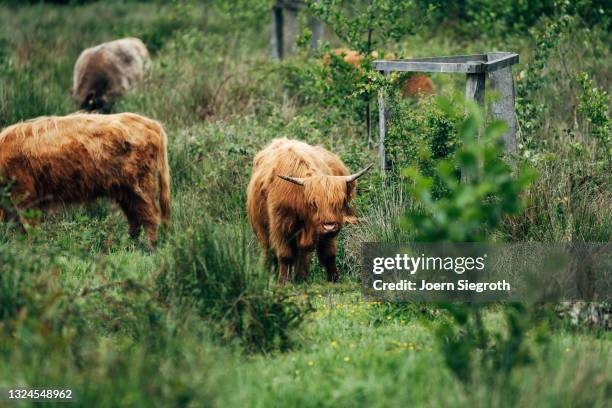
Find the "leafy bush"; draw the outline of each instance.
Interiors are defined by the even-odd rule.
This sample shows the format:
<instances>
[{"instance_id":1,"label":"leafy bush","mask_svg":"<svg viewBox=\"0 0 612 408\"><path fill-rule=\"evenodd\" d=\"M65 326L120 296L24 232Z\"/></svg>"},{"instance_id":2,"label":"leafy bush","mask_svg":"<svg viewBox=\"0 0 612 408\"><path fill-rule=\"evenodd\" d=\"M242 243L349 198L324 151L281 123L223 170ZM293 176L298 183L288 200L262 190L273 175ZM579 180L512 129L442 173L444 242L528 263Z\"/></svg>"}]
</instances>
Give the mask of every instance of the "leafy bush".
<instances>
[{"instance_id":1,"label":"leafy bush","mask_svg":"<svg viewBox=\"0 0 612 408\"><path fill-rule=\"evenodd\" d=\"M403 220L405 227L415 232L415 238L422 242L467 242L486 241L499 225L505 215L518 213L521 209L520 194L534 178L534 172L524 165L516 178L512 173L511 167L500 157L503 151L503 141L499 138L506 128L506 124L502 122L494 122L483 129L483 116L474 104L468 104L471 114L460 126L459 135L462 145L452 158L439 161L434 173L444 184L445 194L436 199L433 189L435 178L426 176L416 167L407 168L404 173L413 183L410 188L411 195L423 206L420 211L410 210ZM457 177L456 168L461 170L463 181ZM479 131L483 135L481 141L477 140ZM445 103L441 108L446 109L449 104Z\"/></svg>"},{"instance_id":2,"label":"leafy bush","mask_svg":"<svg viewBox=\"0 0 612 408\"><path fill-rule=\"evenodd\" d=\"M357 94L359 88L367 79L367 72L344 61L342 56L328 52L329 64L325 64L322 59L311 59L307 60L297 59L283 60L281 68L282 81L286 88L297 101L304 105L315 105L317 115L321 115L321 108L325 109L325 114L319 118L319 122L326 123L331 127L335 121L358 120L363 118L367 104L365 100ZM330 51L325 46L322 52Z\"/></svg>"},{"instance_id":3,"label":"leafy bush","mask_svg":"<svg viewBox=\"0 0 612 408\"><path fill-rule=\"evenodd\" d=\"M239 338L247 349L253 351L265 351L277 348L285 351L290 345L290 335L293 329L298 328L308 310L308 306L286 292L269 288L269 278L259 266L255 256L247 247L243 230L239 232L231 231L227 232L209 224L201 224L189 229L175 244L171 260L157 280L157 286L162 300L180 307L194 307L213 324L217 323L217 327L226 339Z\"/></svg>"},{"instance_id":4,"label":"leafy bush","mask_svg":"<svg viewBox=\"0 0 612 408\"><path fill-rule=\"evenodd\" d=\"M561 39L561 35L567 28L572 19L566 15L548 22L536 35L536 46L532 59L519 74L516 92L516 104L517 116L521 131L521 142L525 150L538 148L540 141L536 136L542 129L542 116L546 109L546 105L536 99L540 91L549 82L548 61L551 55L557 48Z\"/></svg>"},{"instance_id":5,"label":"leafy bush","mask_svg":"<svg viewBox=\"0 0 612 408\"><path fill-rule=\"evenodd\" d=\"M601 143L603 159L607 159L609 164L612 159L612 121L609 115L610 98L607 92L594 86L587 73L583 73L578 74L577 79L581 86L583 92L580 96L579 108L579 112L585 116L588 127L587 132Z\"/></svg>"},{"instance_id":6,"label":"leafy bush","mask_svg":"<svg viewBox=\"0 0 612 408\"><path fill-rule=\"evenodd\" d=\"M401 99L397 92L391 93L390 102L388 131L385 142L387 158L396 175L400 175L401 170L409 166L414 166L425 175L434 177L434 189L433 194L436 196L442 193L445 187L441 179L434 176L434 171L438 162L452 156L460 143L457 134L460 121L464 113L448 105L446 109L441 109L434 99L428 98L417 102Z\"/></svg>"},{"instance_id":7,"label":"leafy bush","mask_svg":"<svg viewBox=\"0 0 612 408\"><path fill-rule=\"evenodd\" d=\"M537 0L506 1L502 0L466 0L450 2L439 0L417 0L416 2L422 10L429 7L431 19L436 25L444 24L465 35L473 36L502 37L524 32L535 26L544 19L560 13L564 13L581 18L587 27L599 26L606 30L611 29L610 6L606 0L585 0L575 1Z\"/></svg>"},{"instance_id":8,"label":"leafy bush","mask_svg":"<svg viewBox=\"0 0 612 408\"><path fill-rule=\"evenodd\" d=\"M416 27L426 21L426 11L418 9L415 3L411 1L376 0L367 1L310 0L308 2L309 8L313 14L332 27L337 36L351 47L369 58L372 51L378 47L383 47L387 41L398 41L403 37L416 31Z\"/></svg>"},{"instance_id":9,"label":"leafy bush","mask_svg":"<svg viewBox=\"0 0 612 408\"><path fill-rule=\"evenodd\" d=\"M424 176L416 167L406 169L405 174L412 182L409 188L414 199L420 204L420 208L408 210L403 220L404 227L412 231L416 242L470 242L489 241L505 215L521 212L521 193L535 177L533 171L523 165L518 176L513 175L512 168L502 160L503 144L501 137L507 126L503 123L494 122L485 127L482 114L476 104L468 103L470 114L461 124L459 134L462 144L451 159L439 161L434 173L445 183L446 193L438 198L433 198L433 177ZM483 321L482 310L484 306L479 304L451 303L441 305L452 318L452 322L444 322L438 328L437 334L447 366L462 381L470 382L473 378L473 365L476 360L486 379L504 380L512 369L528 361L528 353L525 348L524 335L532 321L521 316L525 314L522 306L510 305L503 310L508 332L491 333ZM463 181L456 178L455 168L461 169ZM440 104L440 109L449 109L447 101Z\"/></svg>"}]
</instances>

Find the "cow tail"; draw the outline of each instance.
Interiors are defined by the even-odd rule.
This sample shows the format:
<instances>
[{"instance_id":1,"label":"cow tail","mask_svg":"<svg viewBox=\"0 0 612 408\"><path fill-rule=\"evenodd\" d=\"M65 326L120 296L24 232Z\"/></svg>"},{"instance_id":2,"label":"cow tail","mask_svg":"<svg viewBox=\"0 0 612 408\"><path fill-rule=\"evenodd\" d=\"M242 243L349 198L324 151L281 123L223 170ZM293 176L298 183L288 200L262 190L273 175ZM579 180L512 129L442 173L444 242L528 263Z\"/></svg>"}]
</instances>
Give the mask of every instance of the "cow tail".
<instances>
[{"instance_id":1,"label":"cow tail","mask_svg":"<svg viewBox=\"0 0 612 408\"><path fill-rule=\"evenodd\" d=\"M159 203L161 212L162 222L165 228L167 229L169 225L170 215L170 203L171 199L170 182L170 174L168 160L168 146L167 137L163 129L161 130L162 136L159 169L159 184L160 194Z\"/></svg>"}]
</instances>

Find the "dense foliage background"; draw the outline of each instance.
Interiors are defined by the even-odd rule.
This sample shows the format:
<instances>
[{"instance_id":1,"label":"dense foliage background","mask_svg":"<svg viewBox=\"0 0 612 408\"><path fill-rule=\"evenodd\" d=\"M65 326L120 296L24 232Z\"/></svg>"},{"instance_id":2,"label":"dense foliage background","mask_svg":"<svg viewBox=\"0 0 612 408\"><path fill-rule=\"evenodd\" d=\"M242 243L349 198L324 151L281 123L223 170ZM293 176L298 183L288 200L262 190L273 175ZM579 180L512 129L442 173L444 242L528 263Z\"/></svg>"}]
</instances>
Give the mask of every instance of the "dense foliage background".
<instances>
[{"instance_id":1,"label":"dense foliage background","mask_svg":"<svg viewBox=\"0 0 612 408\"><path fill-rule=\"evenodd\" d=\"M609 91L611 84L610 5L604 0L557 1L553 0L371 1L319 0L304 8L299 27L298 52L281 61L270 60L270 1L143 2L117 1L4 2L0 7L0 127L42 115L65 115L76 110L70 95L73 64L84 47L125 36L141 37L152 53L153 66L145 83L120 101L114 110L136 112L162 121L169 135L173 196L171 229L163 234L157 252L129 241L124 216L106 201L44 213L45 222L24 236L14 224L0 224L0 386L53 386L74 388L80 406L389 406L393 405L462 406L609 406L612 399L612 338L602 322L555 305L394 305L363 302L359 289L360 242L413 240L568 241L609 242L612 236L612 144ZM376 171L360 180L355 206L362 223L344 228L339 243L340 284L329 285L316 264L307 283L276 288L274 276L261 269L258 247L245 216L245 193L253 157L271 138L285 136L319 144L339 154L352 170L376 160L376 147L368 144L367 116L376 124L376 109L366 109L380 87L388 89L392 117L389 126L389 155L395 170L383 178ZM437 94L443 98L402 98L400 90L406 75L383 79L371 70L372 50L394 58L479 53L495 50L517 51L522 62L514 68L520 136L520 177L502 161L503 147L495 142L504 125L486 122L480 110L461 102L464 82L462 75L431 75ZM309 50L305 15L316 15L328 24L320 50ZM467 156L484 165L468 185L455 182ZM329 51L339 47L355 48L366 55L358 68ZM9 207L9 183L0 184L0 206ZM480 146L471 141L478 130L487 134L492 143Z\"/></svg>"}]
</instances>

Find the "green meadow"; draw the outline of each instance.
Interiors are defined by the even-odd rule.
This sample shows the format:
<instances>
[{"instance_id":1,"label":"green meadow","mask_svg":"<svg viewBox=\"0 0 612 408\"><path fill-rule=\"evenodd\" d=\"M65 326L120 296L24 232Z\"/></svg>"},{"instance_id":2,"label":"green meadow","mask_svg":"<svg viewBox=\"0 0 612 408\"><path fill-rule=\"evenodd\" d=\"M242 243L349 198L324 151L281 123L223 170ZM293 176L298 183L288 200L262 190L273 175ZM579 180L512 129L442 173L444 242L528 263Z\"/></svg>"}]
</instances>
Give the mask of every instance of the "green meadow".
<instances>
[{"instance_id":1,"label":"green meadow","mask_svg":"<svg viewBox=\"0 0 612 408\"><path fill-rule=\"evenodd\" d=\"M563 314L559 305L487 305L475 310L454 305L367 303L360 294L360 242L402 242L427 236L406 218L416 212L438 211L419 200L408 176L400 171L382 176L377 169L360 179L354 204L360 223L343 228L338 243L339 284L326 283L325 272L314 262L307 282L278 287L277 276L264 269L258 243L247 221L245 203L253 156L272 139L283 136L321 145L336 153L353 172L378 159L376 147L368 144L366 121L367 97L372 97L374 132L377 136L376 77L367 64L358 69L334 57L329 65L322 62L326 50L348 46L327 27L322 50L310 50L302 38L296 52L280 61L270 59L270 1L202 2L91 1L59 5L40 2L5 2L0 7L0 128L35 117L70 114L77 109L70 95L74 63L83 49L105 41L130 36L140 37L151 51L152 65L145 82L118 101L112 110L138 113L160 121L168 134L172 189L171 228L161 232L157 250L149 251L143 235L138 243L128 239L126 219L116 206L107 201L56 209L43 214L43 222L24 233L13 223L0 224L0 387L70 388L76 396L75 406L145 406L301 406L606 407L612 403L612 337L608 328ZM500 199L521 201L513 211L502 208L479 236L495 242L611 242L612 232L612 128L609 115L611 86L610 9L606 2L586 1L571 7L544 1L525 1L531 11L506 7L502 1L463 1L448 9L434 1L414 1L423 14L405 16L418 25L401 39L386 38L377 43L377 50L405 57L469 54L505 49L521 55L514 69L520 130L520 161L533 170L534 177L509 198L503 190ZM397 169L412 168L433 179L433 200L446 197L463 212L473 211L489 221L492 209L481 203L460 204L440 183L437 163L462 148L459 134L465 116L463 75L433 74L435 92L451 101L450 107L433 97L406 99L392 91L389 151ZM0 399L0 406L47 406L55 403L11 402ZM8 206L8 186L0 185L0 204ZM473 327L485 328L487 339L471 338ZM402 77L394 78L388 89L399 88Z\"/></svg>"}]
</instances>

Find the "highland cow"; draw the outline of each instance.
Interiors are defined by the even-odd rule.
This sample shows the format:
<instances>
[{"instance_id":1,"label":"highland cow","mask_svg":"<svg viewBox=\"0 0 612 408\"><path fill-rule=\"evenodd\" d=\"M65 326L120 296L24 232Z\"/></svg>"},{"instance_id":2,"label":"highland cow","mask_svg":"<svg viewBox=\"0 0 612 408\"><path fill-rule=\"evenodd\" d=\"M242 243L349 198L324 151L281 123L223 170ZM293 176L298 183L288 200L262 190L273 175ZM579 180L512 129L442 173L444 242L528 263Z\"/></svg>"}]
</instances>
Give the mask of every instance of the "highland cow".
<instances>
[{"instance_id":1,"label":"highland cow","mask_svg":"<svg viewBox=\"0 0 612 408\"><path fill-rule=\"evenodd\" d=\"M419 73L414 73L414 74L405 79L402 85L401 91L404 98L412 97L413 98L420 98L420 97L433 95L435 91L434 85L429 77L423 74Z\"/></svg>"},{"instance_id":2,"label":"highland cow","mask_svg":"<svg viewBox=\"0 0 612 408\"><path fill-rule=\"evenodd\" d=\"M357 68L361 68L361 64L364 58L363 54L361 54L357 51L346 48L337 48L330 51L335 55L342 58L343 61ZM333 60L328 52L323 55L323 62L325 66L329 66ZM391 60L395 59L395 55L390 53L384 55L385 59ZM372 51L370 55L374 59L378 59L380 54L376 51Z\"/></svg>"},{"instance_id":3,"label":"highland cow","mask_svg":"<svg viewBox=\"0 0 612 408\"><path fill-rule=\"evenodd\" d=\"M76 114L63 117L44 117L10 126L0 133L0 177L11 184L10 197L14 207L21 213L28 209L42 210L56 205L89 202L101 197L109 198L117 202L127 217L130 237L136 240L142 227L147 233L150 244L154 247L160 218L167 228L170 214L170 179L167 155L167 139L163 129L158 122L135 114L125 113L116 115ZM157 205L157 190L159 186L159 209Z\"/></svg>"},{"instance_id":4,"label":"highland cow","mask_svg":"<svg viewBox=\"0 0 612 408\"><path fill-rule=\"evenodd\" d=\"M270 250L274 251L276 261L280 262L279 283L284 284L292 271L296 280L303 280L308 276L311 253L316 249L320 263L326 270L328 281L337 281L339 277L336 265L336 237L345 222L355 223L354 211L348 205L355 195L356 180L369 169L372 165L352 175L339 158L322 147L309 145L303 142L282 138L274 140L255 156L253 173L247 191L247 207L249 220L262 247L270 258Z\"/></svg>"},{"instance_id":5,"label":"highland cow","mask_svg":"<svg viewBox=\"0 0 612 408\"><path fill-rule=\"evenodd\" d=\"M419 98L435 94L435 88L433 83L429 77L421 73L413 73L405 78L401 84L401 93L404 98ZM358 69L361 69L361 65L363 61L364 56L356 51L345 48L339 48L330 51L335 55L342 58L344 62L353 66ZM323 62L325 66L329 66L333 60L328 52L323 55ZM395 60L396 58L394 54L389 53L384 55L384 60ZM374 50L371 54L373 59L378 59L379 53Z\"/></svg>"},{"instance_id":6,"label":"highland cow","mask_svg":"<svg viewBox=\"0 0 612 408\"><path fill-rule=\"evenodd\" d=\"M126 38L101 44L85 50L80 55L75 65L73 79L73 97L82 110L108 112L114 101L136 85L143 79L149 63L149 54L146 47L141 40L134 38Z\"/></svg>"}]
</instances>

